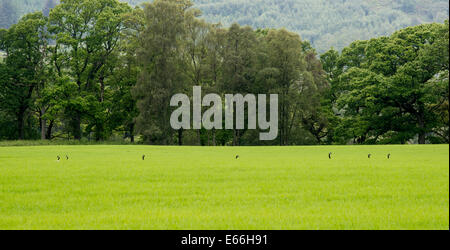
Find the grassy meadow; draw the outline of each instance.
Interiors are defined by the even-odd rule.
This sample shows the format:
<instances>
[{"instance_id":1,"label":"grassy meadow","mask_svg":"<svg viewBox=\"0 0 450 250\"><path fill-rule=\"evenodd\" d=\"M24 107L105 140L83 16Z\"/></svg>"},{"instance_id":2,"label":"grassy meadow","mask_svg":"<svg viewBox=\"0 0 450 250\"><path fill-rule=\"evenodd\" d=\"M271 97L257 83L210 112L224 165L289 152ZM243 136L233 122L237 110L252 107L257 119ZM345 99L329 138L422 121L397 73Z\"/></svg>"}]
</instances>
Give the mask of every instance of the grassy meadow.
<instances>
[{"instance_id":1,"label":"grassy meadow","mask_svg":"<svg viewBox=\"0 0 450 250\"><path fill-rule=\"evenodd\" d=\"M118 146L105 145L75 146L0 147L0 229L440 229L449 230L449 145L367 146L260 147L194 147ZM328 159L328 152L333 152L332 159ZM56 160L57 155L62 157L61 161ZM386 159L389 152L392 159Z\"/></svg>"}]
</instances>

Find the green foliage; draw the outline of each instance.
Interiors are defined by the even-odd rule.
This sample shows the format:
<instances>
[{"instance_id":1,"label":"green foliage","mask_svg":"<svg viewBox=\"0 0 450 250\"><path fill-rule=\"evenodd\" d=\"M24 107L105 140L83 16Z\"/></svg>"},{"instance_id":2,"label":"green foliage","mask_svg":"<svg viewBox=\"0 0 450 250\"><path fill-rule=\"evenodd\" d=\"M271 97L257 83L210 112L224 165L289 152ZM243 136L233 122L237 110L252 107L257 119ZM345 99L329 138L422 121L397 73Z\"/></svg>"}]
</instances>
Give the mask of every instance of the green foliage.
<instances>
[{"instance_id":1,"label":"green foliage","mask_svg":"<svg viewBox=\"0 0 450 250\"><path fill-rule=\"evenodd\" d=\"M336 51L329 51L321 57L331 81L336 114L343 116L343 120L338 124L336 135L347 140L351 139L356 143L405 143L417 136L418 143L425 143L427 136L434 141L449 142L448 128L448 73L449 69L448 48L448 20L444 24L430 24L411 27L401 30L388 37L383 37L366 41L358 41L343 49L342 54L337 57Z\"/></svg>"},{"instance_id":2,"label":"green foliage","mask_svg":"<svg viewBox=\"0 0 450 250\"><path fill-rule=\"evenodd\" d=\"M281 118L279 141L270 142L285 145L303 143L301 137L310 135L309 143L321 143L326 134L327 119L323 117L320 108L321 94L328 86L319 60L309 43L301 41L299 35L285 30L254 31L250 26L243 27L236 23L225 29L207 23L197 18L199 12L192 8L188 10L184 6L191 6L190 2L180 2L175 1L156 1L145 8L147 28L141 35L141 49L138 55L143 71L133 92L138 101L139 115L137 119L138 131L144 135L147 142L159 144L172 144L177 141L181 146L184 136L190 138L190 133L179 129L177 139L173 139L173 131L169 126L170 113L173 109L168 107L171 96L177 93L185 93L191 96L192 86L202 86L206 92L213 92L222 95L223 100L226 93L278 93L281 98L280 114ZM246 129L239 130L234 127L232 133L215 131L197 130L197 145L231 144L237 145L260 144L257 135ZM297 139L288 140L298 134ZM222 141L227 138L233 141Z\"/></svg>"},{"instance_id":3,"label":"green foliage","mask_svg":"<svg viewBox=\"0 0 450 250\"><path fill-rule=\"evenodd\" d=\"M32 132L26 133L26 128L25 123L33 119L29 115L32 110L34 103L33 95L35 91L45 80L45 72L44 61L46 57L46 53L48 34L46 28L47 19L40 13L35 13L24 16L17 24L12 26L9 30L1 32L0 41L1 49L6 52L7 56L4 63L0 64L0 70L1 74L0 81L0 110L10 114L5 117L15 117L14 121L16 133L10 134L10 136L16 136L20 139L33 138L34 136Z\"/></svg>"},{"instance_id":4,"label":"green foliage","mask_svg":"<svg viewBox=\"0 0 450 250\"><path fill-rule=\"evenodd\" d=\"M86 134L93 132L97 141L107 138L111 133L106 124L110 118L110 113L106 111L114 104L108 100L110 88L108 79L112 76L119 54L122 31L126 29L125 22L125 14L132 10L127 4L120 3L116 0L100 0L96 1L84 0L63 0L61 4L51 11L49 18L49 30L54 36L56 43L53 54L57 76L62 77L66 72L77 88L72 94L76 93L63 107L65 116L70 117L71 134L77 139L81 139L82 135L81 123L87 121Z\"/></svg>"},{"instance_id":5,"label":"green foliage","mask_svg":"<svg viewBox=\"0 0 450 250\"><path fill-rule=\"evenodd\" d=\"M185 19L186 9L192 5L189 0L184 1L172 0L157 0L150 4L146 5L144 12L145 16L146 25L140 37L140 48L137 55L142 68L142 72L133 91L140 112L137 118L138 131L145 136L147 142L167 144L172 144L171 138L173 131L170 126L170 99L174 94L179 93L184 90L183 86L186 80L183 71L184 64L183 59L182 47L186 33L185 24Z\"/></svg>"}]
</instances>

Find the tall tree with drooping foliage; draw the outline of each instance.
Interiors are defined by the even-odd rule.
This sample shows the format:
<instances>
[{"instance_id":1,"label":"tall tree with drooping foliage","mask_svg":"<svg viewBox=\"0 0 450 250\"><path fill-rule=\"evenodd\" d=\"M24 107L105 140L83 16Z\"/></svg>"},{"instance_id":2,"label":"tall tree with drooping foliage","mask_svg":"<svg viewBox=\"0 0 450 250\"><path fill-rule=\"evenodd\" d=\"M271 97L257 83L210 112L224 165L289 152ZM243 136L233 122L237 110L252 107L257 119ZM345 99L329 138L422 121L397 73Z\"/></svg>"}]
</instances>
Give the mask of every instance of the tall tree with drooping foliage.
<instances>
[{"instance_id":1,"label":"tall tree with drooping foliage","mask_svg":"<svg viewBox=\"0 0 450 250\"><path fill-rule=\"evenodd\" d=\"M288 145L292 130L297 118L297 114L300 110L298 106L300 101L300 94L307 89L308 82L302 80L302 72L306 72L306 65L302 49L302 42L299 35L283 30L270 30L268 34L265 38L265 50L267 51L268 63L266 71L270 70L270 76L273 80L274 85L272 89L275 93L279 94L279 141L280 145Z\"/></svg>"},{"instance_id":2,"label":"tall tree with drooping foliage","mask_svg":"<svg viewBox=\"0 0 450 250\"><path fill-rule=\"evenodd\" d=\"M138 51L138 59L141 64L142 71L133 92L140 112L137 118L137 129L144 136L145 140L150 143L167 144L173 144L173 130L170 126L170 116L172 108L170 106L170 100L173 95L177 93L182 93L187 78L184 72L183 44L186 33L185 26L185 18L187 11L193 4L188 0L157 0L146 5L144 11L146 25L140 37L140 48Z\"/></svg>"},{"instance_id":3,"label":"tall tree with drooping foliage","mask_svg":"<svg viewBox=\"0 0 450 250\"><path fill-rule=\"evenodd\" d=\"M237 24L233 24L227 31L224 43L222 74L220 85L222 93L238 93L245 95L252 92L258 70L257 67L257 51L258 45L255 32L249 26L243 27ZM246 131L246 129L242 130L237 129L234 123L233 130L233 145L237 146L241 144L241 137ZM237 108L233 104L234 109Z\"/></svg>"}]
</instances>

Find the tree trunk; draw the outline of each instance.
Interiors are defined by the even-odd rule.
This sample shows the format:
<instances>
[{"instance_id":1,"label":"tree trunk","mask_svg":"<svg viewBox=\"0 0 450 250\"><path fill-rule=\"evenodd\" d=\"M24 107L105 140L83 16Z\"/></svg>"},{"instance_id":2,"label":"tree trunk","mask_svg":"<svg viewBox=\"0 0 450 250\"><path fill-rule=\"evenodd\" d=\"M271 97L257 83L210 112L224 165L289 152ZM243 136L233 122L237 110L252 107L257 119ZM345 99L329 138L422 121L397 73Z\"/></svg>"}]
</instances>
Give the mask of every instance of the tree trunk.
<instances>
[{"instance_id":1,"label":"tree trunk","mask_svg":"<svg viewBox=\"0 0 450 250\"><path fill-rule=\"evenodd\" d=\"M45 113L45 111L46 110L42 109L40 111L40 119L41 135L41 140L45 140L46 138L46 121L43 117Z\"/></svg>"},{"instance_id":2,"label":"tree trunk","mask_svg":"<svg viewBox=\"0 0 450 250\"><path fill-rule=\"evenodd\" d=\"M47 129L46 136L47 139L50 140L51 140L52 133L52 129L54 125L54 121L52 120L51 120L49 125Z\"/></svg>"},{"instance_id":3,"label":"tree trunk","mask_svg":"<svg viewBox=\"0 0 450 250\"><path fill-rule=\"evenodd\" d=\"M178 130L178 140L179 146L182 146L183 144L182 140L183 136L183 130L182 128Z\"/></svg>"},{"instance_id":4,"label":"tree trunk","mask_svg":"<svg viewBox=\"0 0 450 250\"><path fill-rule=\"evenodd\" d=\"M81 140L81 116L78 112L74 117L72 123L73 121L73 133L74 139L79 140Z\"/></svg>"},{"instance_id":5,"label":"tree trunk","mask_svg":"<svg viewBox=\"0 0 450 250\"><path fill-rule=\"evenodd\" d=\"M288 139L289 135L288 131L289 119L288 115L289 111L287 103L285 104L284 113L284 120L283 124L284 128L283 138L284 136L283 142L283 146L289 145L288 144ZM287 97L287 94L286 95Z\"/></svg>"},{"instance_id":6,"label":"tree trunk","mask_svg":"<svg viewBox=\"0 0 450 250\"><path fill-rule=\"evenodd\" d=\"M19 140L24 140L24 116L23 112L19 112L17 119L18 125Z\"/></svg>"},{"instance_id":7,"label":"tree trunk","mask_svg":"<svg viewBox=\"0 0 450 250\"><path fill-rule=\"evenodd\" d=\"M280 117L281 117L280 121L280 125L279 132L280 130L279 136L280 146L283 146L284 142L284 129L285 123L284 125L285 104L285 100L284 91L281 97L281 108Z\"/></svg>"},{"instance_id":8,"label":"tree trunk","mask_svg":"<svg viewBox=\"0 0 450 250\"><path fill-rule=\"evenodd\" d=\"M97 122L96 127L95 138L97 142L103 140L104 138L103 132L104 128L103 127L103 123L100 124L98 123Z\"/></svg>"},{"instance_id":9,"label":"tree trunk","mask_svg":"<svg viewBox=\"0 0 450 250\"><path fill-rule=\"evenodd\" d=\"M418 143L421 144L425 144L426 142L426 136L424 132L420 132L422 133L419 133L418 139Z\"/></svg>"},{"instance_id":10,"label":"tree trunk","mask_svg":"<svg viewBox=\"0 0 450 250\"><path fill-rule=\"evenodd\" d=\"M134 143L135 141L134 132L134 128L135 124L133 122L132 125L131 123L129 127L130 139L131 143Z\"/></svg>"},{"instance_id":11,"label":"tree trunk","mask_svg":"<svg viewBox=\"0 0 450 250\"><path fill-rule=\"evenodd\" d=\"M426 142L426 137L425 124L423 114L421 113L418 118L418 128L419 126L418 143L420 144L425 144Z\"/></svg>"},{"instance_id":12,"label":"tree trunk","mask_svg":"<svg viewBox=\"0 0 450 250\"><path fill-rule=\"evenodd\" d=\"M104 93L105 89L104 78L103 76L99 78L100 86L100 102L103 103L104 101Z\"/></svg>"},{"instance_id":13,"label":"tree trunk","mask_svg":"<svg viewBox=\"0 0 450 250\"><path fill-rule=\"evenodd\" d=\"M41 118L41 140L46 140L46 120Z\"/></svg>"},{"instance_id":14,"label":"tree trunk","mask_svg":"<svg viewBox=\"0 0 450 250\"><path fill-rule=\"evenodd\" d=\"M20 107L18 112L17 115L17 128L18 132L19 140L23 140L25 139L25 135L24 126L25 126L24 122L25 118L25 114L26 108L22 106L23 107Z\"/></svg>"}]
</instances>

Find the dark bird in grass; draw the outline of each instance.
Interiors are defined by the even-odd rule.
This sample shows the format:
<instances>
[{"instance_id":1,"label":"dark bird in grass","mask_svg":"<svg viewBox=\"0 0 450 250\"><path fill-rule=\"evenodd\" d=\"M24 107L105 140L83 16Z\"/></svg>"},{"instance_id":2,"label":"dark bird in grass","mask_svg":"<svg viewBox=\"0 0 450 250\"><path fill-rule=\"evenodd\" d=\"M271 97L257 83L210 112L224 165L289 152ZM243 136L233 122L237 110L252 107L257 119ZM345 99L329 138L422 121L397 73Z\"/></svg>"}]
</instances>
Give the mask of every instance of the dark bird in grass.
<instances>
[{"instance_id":1,"label":"dark bird in grass","mask_svg":"<svg viewBox=\"0 0 450 250\"><path fill-rule=\"evenodd\" d=\"M387 159L390 159L391 154L390 153L387 155Z\"/></svg>"},{"instance_id":2,"label":"dark bird in grass","mask_svg":"<svg viewBox=\"0 0 450 250\"><path fill-rule=\"evenodd\" d=\"M371 154L368 154L368 158L370 159L371 158Z\"/></svg>"},{"instance_id":3,"label":"dark bird in grass","mask_svg":"<svg viewBox=\"0 0 450 250\"><path fill-rule=\"evenodd\" d=\"M142 160L145 160L145 157L147 156L143 155L142 158Z\"/></svg>"},{"instance_id":4,"label":"dark bird in grass","mask_svg":"<svg viewBox=\"0 0 450 250\"><path fill-rule=\"evenodd\" d=\"M328 155L329 159L331 159L332 152L331 151Z\"/></svg>"},{"instance_id":5,"label":"dark bird in grass","mask_svg":"<svg viewBox=\"0 0 450 250\"><path fill-rule=\"evenodd\" d=\"M236 155L236 159L240 158L239 157L239 155Z\"/></svg>"},{"instance_id":6,"label":"dark bird in grass","mask_svg":"<svg viewBox=\"0 0 450 250\"><path fill-rule=\"evenodd\" d=\"M66 154L66 160L69 160L69 158Z\"/></svg>"},{"instance_id":7,"label":"dark bird in grass","mask_svg":"<svg viewBox=\"0 0 450 250\"><path fill-rule=\"evenodd\" d=\"M57 156L57 161L60 161L60 156Z\"/></svg>"}]
</instances>

